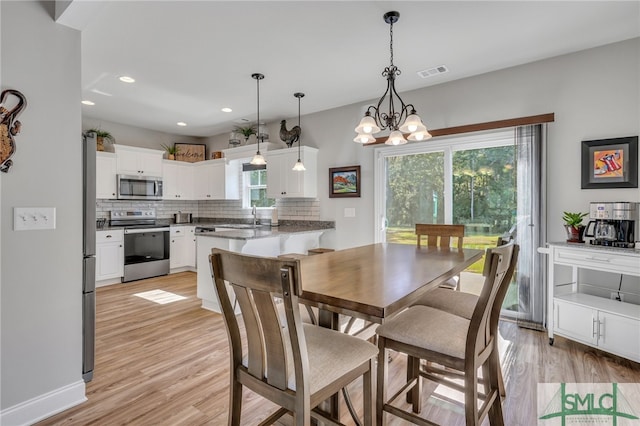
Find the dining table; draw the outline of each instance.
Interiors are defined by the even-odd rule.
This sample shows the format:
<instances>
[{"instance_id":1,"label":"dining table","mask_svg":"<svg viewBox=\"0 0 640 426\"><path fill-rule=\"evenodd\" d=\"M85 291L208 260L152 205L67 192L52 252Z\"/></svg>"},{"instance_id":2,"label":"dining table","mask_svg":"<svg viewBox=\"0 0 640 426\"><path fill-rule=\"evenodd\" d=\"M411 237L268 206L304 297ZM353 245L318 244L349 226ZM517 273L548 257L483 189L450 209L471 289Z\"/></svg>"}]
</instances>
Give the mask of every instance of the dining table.
<instances>
[{"instance_id":1,"label":"dining table","mask_svg":"<svg viewBox=\"0 0 640 426\"><path fill-rule=\"evenodd\" d=\"M341 314L380 324L410 306L432 289L461 272L482 258L484 251L476 249L423 246L419 248L415 245L392 243L377 243L305 257L300 263L302 283L298 301L319 308L319 325L339 330L339 315ZM339 408L338 399L335 395L324 408L332 418L339 419Z\"/></svg>"}]
</instances>

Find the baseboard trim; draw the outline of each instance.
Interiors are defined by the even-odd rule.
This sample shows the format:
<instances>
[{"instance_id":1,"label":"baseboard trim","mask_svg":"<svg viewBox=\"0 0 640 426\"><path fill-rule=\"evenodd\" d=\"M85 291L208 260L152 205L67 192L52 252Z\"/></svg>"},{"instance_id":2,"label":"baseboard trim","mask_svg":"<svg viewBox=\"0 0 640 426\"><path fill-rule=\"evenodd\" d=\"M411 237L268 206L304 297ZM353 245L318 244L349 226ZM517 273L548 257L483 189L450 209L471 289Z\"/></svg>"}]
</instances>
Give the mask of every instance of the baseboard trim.
<instances>
[{"instance_id":1,"label":"baseboard trim","mask_svg":"<svg viewBox=\"0 0 640 426\"><path fill-rule=\"evenodd\" d=\"M0 425L15 426L30 425L61 412L86 401L85 390L85 384L83 380L76 382L15 405L4 410L0 411Z\"/></svg>"}]
</instances>

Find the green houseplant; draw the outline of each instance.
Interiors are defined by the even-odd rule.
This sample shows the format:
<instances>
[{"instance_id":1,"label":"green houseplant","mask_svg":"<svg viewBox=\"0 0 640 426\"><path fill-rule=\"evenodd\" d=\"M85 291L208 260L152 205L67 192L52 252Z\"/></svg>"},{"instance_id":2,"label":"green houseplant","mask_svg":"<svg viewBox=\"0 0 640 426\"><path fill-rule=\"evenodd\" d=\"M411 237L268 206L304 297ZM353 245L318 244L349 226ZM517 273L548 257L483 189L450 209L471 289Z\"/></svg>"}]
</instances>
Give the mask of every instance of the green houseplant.
<instances>
[{"instance_id":1,"label":"green houseplant","mask_svg":"<svg viewBox=\"0 0 640 426\"><path fill-rule=\"evenodd\" d=\"M161 147L166 151L168 160L175 160L175 156L177 152L177 148L175 145L171 146L172 145L161 144Z\"/></svg>"},{"instance_id":2,"label":"green houseplant","mask_svg":"<svg viewBox=\"0 0 640 426\"><path fill-rule=\"evenodd\" d=\"M87 133L92 132L96 134L97 146L97 151L104 151L104 142L115 143L115 139L110 132L95 128L87 130Z\"/></svg>"},{"instance_id":3,"label":"green houseplant","mask_svg":"<svg viewBox=\"0 0 640 426\"><path fill-rule=\"evenodd\" d=\"M233 130L234 132L239 133L243 135L245 139L245 145L246 145L250 136L253 135L257 134L257 129L255 125L251 125L244 127L240 126L236 126Z\"/></svg>"},{"instance_id":4,"label":"green houseplant","mask_svg":"<svg viewBox=\"0 0 640 426\"><path fill-rule=\"evenodd\" d=\"M583 213L579 212L575 213L569 212L563 212L563 218L565 225L565 229L567 233L567 242L582 243L583 241L583 236L585 227L582 223L583 218L587 216L587 213Z\"/></svg>"}]
</instances>

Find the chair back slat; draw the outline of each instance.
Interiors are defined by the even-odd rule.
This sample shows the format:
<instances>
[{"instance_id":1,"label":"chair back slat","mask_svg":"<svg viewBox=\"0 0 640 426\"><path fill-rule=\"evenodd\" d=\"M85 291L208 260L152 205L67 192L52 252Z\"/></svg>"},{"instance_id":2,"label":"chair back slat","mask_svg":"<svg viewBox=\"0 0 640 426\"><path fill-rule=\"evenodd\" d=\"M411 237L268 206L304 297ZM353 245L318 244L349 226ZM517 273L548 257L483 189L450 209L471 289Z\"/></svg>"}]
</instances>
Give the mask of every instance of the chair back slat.
<instances>
[{"instance_id":1,"label":"chair back slat","mask_svg":"<svg viewBox=\"0 0 640 426\"><path fill-rule=\"evenodd\" d=\"M308 381L303 380L309 370L306 348L299 311L298 295L300 290L299 259L278 259L244 255L219 249L212 249L211 262L215 286L227 327L231 347L233 368L238 368L246 358L246 372L280 390L287 390L289 373L287 367L292 365L295 376L297 398L302 398L308 391ZM238 302L246 332L246 351L243 350L237 321L226 282L230 284ZM275 299L282 299L285 309L285 317L278 315Z\"/></svg>"},{"instance_id":2,"label":"chair back slat","mask_svg":"<svg viewBox=\"0 0 640 426\"><path fill-rule=\"evenodd\" d=\"M457 239L457 248L462 249L464 235L465 229L464 225L427 224L415 224L415 232L417 236L417 245L420 249L423 235L427 237L427 243L429 247L434 247L438 246L447 248L451 247L451 243L454 238Z\"/></svg>"},{"instance_id":3,"label":"chair back slat","mask_svg":"<svg viewBox=\"0 0 640 426\"><path fill-rule=\"evenodd\" d=\"M264 347L266 359L266 368L265 375L268 383L277 388L283 390L287 388L287 369L285 343L282 330L286 324L281 324L272 295L268 293L260 291L253 291L253 297L258 315L262 326Z\"/></svg>"},{"instance_id":4,"label":"chair back slat","mask_svg":"<svg viewBox=\"0 0 640 426\"><path fill-rule=\"evenodd\" d=\"M512 242L495 248L487 249L483 273L485 280L471 319L469 331L467 337L467 350L479 354L489 345L496 336L492 335L497 331L497 324L502 303L515 269L519 250L519 246Z\"/></svg>"},{"instance_id":5,"label":"chair back slat","mask_svg":"<svg viewBox=\"0 0 640 426\"><path fill-rule=\"evenodd\" d=\"M249 373L255 377L263 378L265 369L265 355L263 346L261 343L263 339L262 332L257 314L252 299L250 291L247 288L232 284L233 289L239 306L242 313L245 330L247 337L247 355L246 360Z\"/></svg>"}]
</instances>

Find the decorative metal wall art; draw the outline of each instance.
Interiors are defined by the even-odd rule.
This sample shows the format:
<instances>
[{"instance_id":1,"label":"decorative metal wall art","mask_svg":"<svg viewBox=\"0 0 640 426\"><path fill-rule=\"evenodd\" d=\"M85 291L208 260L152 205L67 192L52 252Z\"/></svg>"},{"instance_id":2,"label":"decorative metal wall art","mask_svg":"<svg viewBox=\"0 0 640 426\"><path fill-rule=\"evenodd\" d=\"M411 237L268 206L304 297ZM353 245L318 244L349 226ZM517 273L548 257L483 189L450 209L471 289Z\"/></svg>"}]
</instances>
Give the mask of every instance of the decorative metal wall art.
<instances>
[{"instance_id":1,"label":"decorative metal wall art","mask_svg":"<svg viewBox=\"0 0 640 426\"><path fill-rule=\"evenodd\" d=\"M27 102L25 96L20 92L16 90L6 90L1 93L0 100L0 171L6 173L13 163L10 157L16 152L16 146L14 138L21 130L21 122L17 120L17 117L26 106ZM10 100L10 96L17 98L17 104L14 98Z\"/></svg>"}]
</instances>

